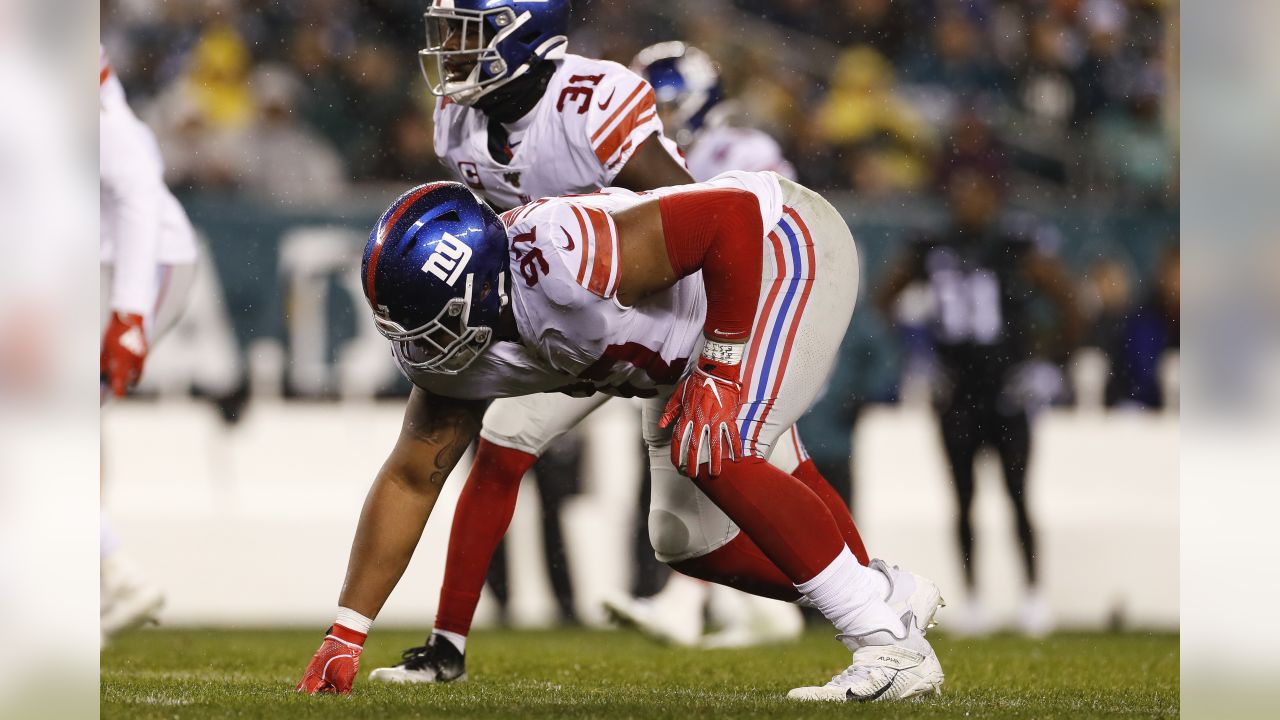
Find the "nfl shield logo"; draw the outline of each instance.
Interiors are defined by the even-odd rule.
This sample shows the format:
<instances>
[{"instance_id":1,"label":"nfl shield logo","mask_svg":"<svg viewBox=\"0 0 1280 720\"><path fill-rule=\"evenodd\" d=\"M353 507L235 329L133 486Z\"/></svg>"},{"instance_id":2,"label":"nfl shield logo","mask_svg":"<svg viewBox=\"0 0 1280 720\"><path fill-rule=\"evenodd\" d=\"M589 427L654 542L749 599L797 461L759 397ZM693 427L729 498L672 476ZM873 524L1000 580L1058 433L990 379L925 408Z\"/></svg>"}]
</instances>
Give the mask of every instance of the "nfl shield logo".
<instances>
[{"instance_id":1,"label":"nfl shield logo","mask_svg":"<svg viewBox=\"0 0 1280 720\"><path fill-rule=\"evenodd\" d=\"M503 175L504 180L514 187L520 187L520 172L505 172Z\"/></svg>"}]
</instances>

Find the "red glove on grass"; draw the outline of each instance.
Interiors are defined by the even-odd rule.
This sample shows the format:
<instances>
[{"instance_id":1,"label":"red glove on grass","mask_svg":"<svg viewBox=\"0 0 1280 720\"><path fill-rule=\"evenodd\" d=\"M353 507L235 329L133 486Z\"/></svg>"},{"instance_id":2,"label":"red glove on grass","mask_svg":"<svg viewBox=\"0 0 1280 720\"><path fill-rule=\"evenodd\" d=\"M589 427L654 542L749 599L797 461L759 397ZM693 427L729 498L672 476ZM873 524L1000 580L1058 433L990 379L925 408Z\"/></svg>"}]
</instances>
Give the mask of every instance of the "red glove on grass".
<instances>
[{"instance_id":1,"label":"red glove on grass","mask_svg":"<svg viewBox=\"0 0 1280 720\"><path fill-rule=\"evenodd\" d=\"M312 658L295 690L313 695L319 693L347 694L351 692L358 670L359 660L366 635L339 625L331 627L322 644Z\"/></svg>"},{"instance_id":2,"label":"red glove on grass","mask_svg":"<svg viewBox=\"0 0 1280 720\"><path fill-rule=\"evenodd\" d=\"M128 389L137 383L141 376L148 349L142 315L114 312L104 335L100 359L100 374L116 397L123 397Z\"/></svg>"},{"instance_id":3,"label":"red glove on grass","mask_svg":"<svg viewBox=\"0 0 1280 720\"><path fill-rule=\"evenodd\" d=\"M734 462L743 455L737 423L741 402L741 388L739 377L742 346L708 341L694 371L681 381L669 401L659 422L663 429L674 426L671 449L673 464L685 475L695 478L703 462L708 463L710 475L714 477L720 475L725 457Z\"/></svg>"}]
</instances>

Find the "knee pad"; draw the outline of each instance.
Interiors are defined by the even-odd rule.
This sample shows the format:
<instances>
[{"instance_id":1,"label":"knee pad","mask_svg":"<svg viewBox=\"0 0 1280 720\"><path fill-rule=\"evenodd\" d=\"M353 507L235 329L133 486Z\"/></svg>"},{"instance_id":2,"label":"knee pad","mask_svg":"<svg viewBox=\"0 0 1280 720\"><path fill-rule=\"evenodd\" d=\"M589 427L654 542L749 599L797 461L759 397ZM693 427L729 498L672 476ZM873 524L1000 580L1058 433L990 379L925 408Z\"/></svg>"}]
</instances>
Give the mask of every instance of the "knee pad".
<instances>
[{"instance_id":1,"label":"knee pad","mask_svg":"<svg viewBox=\"0 0 1280 720\"><path fill-rule=\"evenodd\" d=\"M739 529L690 479L679 474L671 463L669 444L650 448L652 487L648 527L656 558L663 563L673 563L707 554L730 542L739 533Z\"/></svg>"}]
</instances>

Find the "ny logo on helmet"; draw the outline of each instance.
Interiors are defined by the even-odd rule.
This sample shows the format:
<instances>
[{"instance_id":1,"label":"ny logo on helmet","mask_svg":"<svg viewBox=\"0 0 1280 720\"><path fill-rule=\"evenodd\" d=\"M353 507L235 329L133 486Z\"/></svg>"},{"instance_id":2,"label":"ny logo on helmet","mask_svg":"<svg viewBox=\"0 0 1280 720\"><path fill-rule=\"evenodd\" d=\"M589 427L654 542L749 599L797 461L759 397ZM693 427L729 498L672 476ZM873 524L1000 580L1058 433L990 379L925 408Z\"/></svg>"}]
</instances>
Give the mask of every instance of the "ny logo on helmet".
<instances>
[{"instance_id":1,"label":"ny logo on helmet","mask_svg":"<svg viewBox=\"0 0 1280 720\"><path fill-rule=\"evenodd\" d=\"M472 249L450 234L446 232L442 236L433 253L422 266L421 270L437 277L451 287L456 283L472 256Z\"/></svg>"}]
</instances>

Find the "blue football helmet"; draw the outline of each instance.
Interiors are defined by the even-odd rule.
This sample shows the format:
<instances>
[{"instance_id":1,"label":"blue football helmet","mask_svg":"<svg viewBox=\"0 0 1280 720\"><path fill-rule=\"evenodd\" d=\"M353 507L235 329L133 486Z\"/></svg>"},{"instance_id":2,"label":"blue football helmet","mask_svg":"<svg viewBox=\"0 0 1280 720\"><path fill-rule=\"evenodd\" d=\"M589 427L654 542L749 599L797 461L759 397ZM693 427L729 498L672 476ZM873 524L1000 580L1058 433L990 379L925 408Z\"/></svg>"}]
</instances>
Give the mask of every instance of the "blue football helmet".
<instances>
[{"instance_id":1,"label":"blue football helmet","mask_svg":"<svg viewBox=\"0 0 1280 720\"><path fill-rule=\"evenodd\" d=\"M685 145L702 126L710 110L722 99L723 90L719 71L709 55L697 48L679 41L656 43L640 51L632 62L631 69L645 79L654 89L658 107L670 132L681 145Z\"/></svg>"},{"instance_id":2,"label":"blue football helmet","mask_svg":"<svg viewBox=\"0 0 1280 720\"><path fill-rule=\"evenodd\" d=\"M567 34L570 0L433 0L426 14L427 46L419 52L419 60L433 95L446 97L462 105L471 105L485 95L528 71L540 61L563 58L567 47Z\"/></svg>"},{"instance_id":3,"label":"blue football helmet","mask_svg":"<svg viewBox=\"0 0 1280 720\"><path fill-rule=\"evenodd\" d=\"M450 375L464 371L491 343L503 308L509 303L508 243L505 225L490 207L459 182L436 182L414 187L394 201L374 227L363 254L361 276L364 293L374 313L377 329L396 344L396 356L413 368Z\"/></svg>"}]
</instances>

